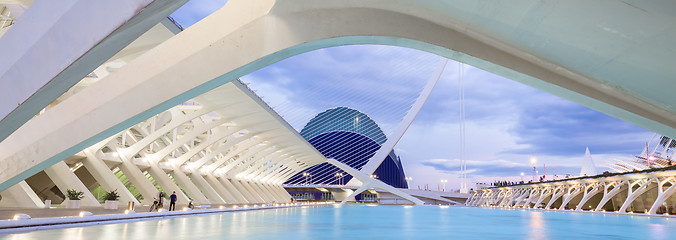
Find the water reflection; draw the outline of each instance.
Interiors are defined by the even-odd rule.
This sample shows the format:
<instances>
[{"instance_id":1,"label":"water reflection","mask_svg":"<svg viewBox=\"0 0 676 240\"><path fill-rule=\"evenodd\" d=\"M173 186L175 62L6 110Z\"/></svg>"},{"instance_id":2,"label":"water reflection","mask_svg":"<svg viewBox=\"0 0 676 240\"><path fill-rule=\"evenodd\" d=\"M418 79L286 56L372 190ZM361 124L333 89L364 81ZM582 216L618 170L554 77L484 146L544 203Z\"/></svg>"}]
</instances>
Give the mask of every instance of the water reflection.
<instances>
[{"instance_id":1,"label":"water reflection","mask_svg":"<svg viewBox=\"0 0 676 240\"><path fill-rule=\"evenodd\" d=\"M668 226L664 224L658 224L650 223L652 224L648 224L650 231L652 239L669 239L669 237Z\"/></svg>"},{"instance_id":2,"label":"water reflection","mask_svg":"<svg viewBox=\"0 0 676 240\"><path fill-rule=\"evenodd\" d=\"M453 207L443 209L436 206L407 207L397 206L382 206L374 207L346 205L339 208L330 206L320 207L278 209L172 218L115 224L96 225L87 227L56 229L13 234L0 234L0 240L9 239L15 240L22 239L100 239L104 238L119 239L198 239L202 240L217 239L254 239L258 240L275 239L409 239L417 240L428 239L601 239L672 239L676 234L676 221L667 219L594 214L574 214L562 212L550 212Z\"/></svg>"},{"instance_id":3,"label":"water reflection","mask_svg":"<svg viewBox=\"0 0 676 240\"><path fill-rule=\"evenodd\" d=\"M540 239L547 239L546 227L546 223L542 212L538 212L536 211L534 212L530 212L528 236L528 238L533 240Z\"/></svg>"}]
</instances>

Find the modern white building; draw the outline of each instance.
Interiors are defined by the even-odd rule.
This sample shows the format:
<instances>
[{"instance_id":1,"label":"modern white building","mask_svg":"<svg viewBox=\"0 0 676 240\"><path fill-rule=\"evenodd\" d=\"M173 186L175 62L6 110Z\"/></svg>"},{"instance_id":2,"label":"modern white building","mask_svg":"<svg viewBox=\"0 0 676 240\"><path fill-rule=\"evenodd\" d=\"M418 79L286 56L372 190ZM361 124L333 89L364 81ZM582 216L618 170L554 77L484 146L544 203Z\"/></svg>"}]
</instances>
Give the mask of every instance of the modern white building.
<instances>
[{"instance_id":1,"label":"modern white building","mask_svg":"<svg viewBox=\"0 0 676 240\"><path fill-rule=\"evenodd\" d=\"M123 191L122 201L148 201L159 189L181 193L178 201L186 201L188 197L199 203L289 201L289 197L279 185L290 176L312 165L328 161L355 177L348 184L385 189L417 204L421 201L367 176L383 161L375 158L361 172L323 157L272 110L236 79L285 58L317 49L348 44L386 44L420 49L469 64L529 85L670 137L676 137L676 98L671 97L676 81L674 45L676 41L676 5L671 2L638 2L608 1L591 3L579 1L555 2L527 1L499 3L468 1L408 0L389 1L371 0L231 0L221 9L184 31L165 18L188 0L128 0L106 1L74 0L52 1L0 0L0 164L0 205L42 206L36 191L25 181L43 171L61 193L67 188L86 189L90 186L74 173L83 168L102 189ZM97 205L92 195L88 195L83 205Z\"/></svg>"}]
</instances>

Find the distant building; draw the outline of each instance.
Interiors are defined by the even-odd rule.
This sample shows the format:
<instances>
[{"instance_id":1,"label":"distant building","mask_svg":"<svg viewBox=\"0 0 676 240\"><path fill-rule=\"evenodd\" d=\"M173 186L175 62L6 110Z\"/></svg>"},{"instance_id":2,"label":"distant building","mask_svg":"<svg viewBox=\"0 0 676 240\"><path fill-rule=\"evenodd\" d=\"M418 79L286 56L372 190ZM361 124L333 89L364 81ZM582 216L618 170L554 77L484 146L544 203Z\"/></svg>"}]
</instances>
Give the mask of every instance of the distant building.
<instances>
[{"instance_id":1,"label":"distant building","mask_svg":"<svg viewBox=\"0 0 676 240\"><path fill-rule=\"evenodd\" d=\"M378 125L367 115L357 110L345 107L337 107L325 111L313 117L299 133L327 158L333 158L356 169L361 169L385 142L387 138ZM327 163L323 163L312 167L290 178L286 184L322 184L341 185L349 182L352 177L336 167ZM397 188L408 188L403 167L399 158L392 150L387 157L373 174L382 181Z\"/></svg>"}]
</instances>

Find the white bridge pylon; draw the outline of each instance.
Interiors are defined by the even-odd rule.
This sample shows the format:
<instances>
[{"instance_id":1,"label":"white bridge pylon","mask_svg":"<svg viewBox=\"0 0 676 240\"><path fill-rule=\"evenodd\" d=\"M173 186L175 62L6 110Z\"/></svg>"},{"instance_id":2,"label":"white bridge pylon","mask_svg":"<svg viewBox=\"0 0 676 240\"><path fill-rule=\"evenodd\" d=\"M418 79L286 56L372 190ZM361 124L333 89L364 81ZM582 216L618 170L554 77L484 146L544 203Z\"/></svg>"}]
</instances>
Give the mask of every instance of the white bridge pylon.
<instances>
[{"instance_id":1,"label":"white bridge pylon","mask_svg":"<svg viewBox=\"0 0 676 240\"><path fill-rule=\"evenodd\" d=\"M359 171L360 175L369 176L378 168L403 136L414 120L428 99L439 80L446 66L448 59L443 58L439 65L428 81L418 97L407 113L402 119L392 134L388 137L386 141ZM354 176L346 185L351 186L358 186L361 181L361 187L341 202L344 203L348 200L353 198L358 194L372 187L376 187L376 185L381 185L381 181L370 177L366 179ZM396 195L403 197L415 203L416 204L420 204L416 201L410 200L416 198L400 191L398 193L390 192ZM400 194L405 195L406 197L398 195Z\"/></svg>"}]
</instances>

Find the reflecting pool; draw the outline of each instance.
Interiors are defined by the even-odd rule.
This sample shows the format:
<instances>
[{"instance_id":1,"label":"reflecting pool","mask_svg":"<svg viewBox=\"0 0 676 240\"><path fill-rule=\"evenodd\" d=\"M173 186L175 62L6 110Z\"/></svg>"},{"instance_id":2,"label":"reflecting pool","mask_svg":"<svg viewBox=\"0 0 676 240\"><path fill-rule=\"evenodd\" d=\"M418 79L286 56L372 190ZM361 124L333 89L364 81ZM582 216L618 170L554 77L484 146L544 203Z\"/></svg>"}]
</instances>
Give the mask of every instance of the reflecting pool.
<instances>
[{"instance_id":1,"label":"reflecting pool","mask_svg":"<svg viewBox=\"0 0 676 240\"><path fill-rule=\"evenodd\" d=\"M104 239L257 239L350 239L457 239L676 239L676 219L605 214L576 213L458 207L442 208L435 206L422 206L418 207L348 205L340 207L331 206L275 209L184 217L80 227L54 229L20 233L0 233L0 239Z\"/></svg>"}]
</instances>

